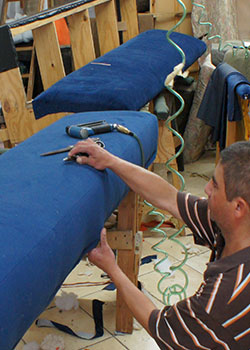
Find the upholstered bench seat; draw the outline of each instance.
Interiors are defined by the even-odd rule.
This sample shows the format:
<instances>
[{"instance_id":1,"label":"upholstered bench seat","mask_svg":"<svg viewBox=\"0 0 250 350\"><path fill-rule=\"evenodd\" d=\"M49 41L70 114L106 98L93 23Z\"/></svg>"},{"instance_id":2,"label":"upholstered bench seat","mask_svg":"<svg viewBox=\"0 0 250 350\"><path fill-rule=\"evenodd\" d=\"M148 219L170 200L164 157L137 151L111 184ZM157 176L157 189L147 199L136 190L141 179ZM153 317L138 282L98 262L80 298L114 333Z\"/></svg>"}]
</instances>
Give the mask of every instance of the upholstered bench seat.
<instances>
[{"instance_id":1,"label":"upholstered bench seat","mask_svg":"<svg viewBox=\"0 0 250 350\"><path fill-rule=\"evenodd\" d=\"M65 117L34 135L19 145L0 156L0 185L1 189L0 198L1 215L0 220L0 298L1 302L0 315L0 350L12 350L33 322L50 302L69 273L79 261L81 257L97 244L101 228L106 220L128 192L128 186L110 170L98 171L88 166L81 166L74 162L64 163L63 159L67 154L59 154L47 157L40 157L41 153L75 144L79 140L69 137L65 132L65 126L96 120L105 120L109 123L119 123L136 133L142 144L147 167L153 161L156 154L158 131L157 119L153 114L138 112L113 111L107 112L80 113ZM135 164L141 165L142 159L139 144L134 137L114 131L109 133L98 135L105 144L107 150Z\"/></svg>"},{"instance_id":2,"label":"upholstered bench seat","mask_svg":"<svg viewBox=\"0 0 250 350\"><path fill-rule=\"evenodd\" d=\"M120 46L65 77L59 81L35 98L33 102L33 106L36 118L52 113L65 112L99 111L104 110L138 110L157 95L164 87L165 78L173 71L174 67L182 62L182 56L173 45L168 42L166 37L167 31L154 29L142 33ZM186 56L186 60L184 70L194 63L206 50L206 44L200 40L188 35L174 32L169 36L175 43L181 47Z\"/></svg>"}]
</instances>

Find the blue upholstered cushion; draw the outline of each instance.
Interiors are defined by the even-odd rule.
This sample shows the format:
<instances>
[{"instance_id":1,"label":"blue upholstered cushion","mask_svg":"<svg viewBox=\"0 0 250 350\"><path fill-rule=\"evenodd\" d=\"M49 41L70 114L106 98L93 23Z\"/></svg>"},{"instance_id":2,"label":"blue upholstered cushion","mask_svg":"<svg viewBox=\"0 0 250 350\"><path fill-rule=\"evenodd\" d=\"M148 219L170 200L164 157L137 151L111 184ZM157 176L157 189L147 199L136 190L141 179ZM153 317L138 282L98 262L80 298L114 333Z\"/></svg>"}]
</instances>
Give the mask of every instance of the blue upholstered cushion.
<instances>
[{"instance_id":1,"label":"blue upholstered cushion","mask_svg":"<svg viewBox=\"0 0 250 350\"><path fill-rule=\"evenodd\" d=\"M182 62L180 53L167 41L166 36L167 31L163 30L151 30L142 33L129 41L67 76L58 82L34 99L33 106L35 113L37 119L47 114L62 112L75 112L109 110L138 110L159 93L163 89L166 76L170 74L175 66ZM206 49L205 43L193 37L175 32L171 34L171 39L180 46L186 55L186 59L185 70L200 57Z\"/></svg>"},{"instance_id":2,"label":"blue upholstered cushion","mask_svg":"<svg viewBox=\"0 0 250 350\"><path fill-rule=\"evenodd\" d=\"M0 221L0 298L1 302L0 313L0 350L12 350L30 325L49 303L66 277L82 256L97 244L101 228L108 217L128 192L128 187L110 170L98 171L88 166L81 166L76 163L63 164L64 153L48 157L40 157L41 153L74 144L79 141L68 136L65 132L66 125L104 119L108 122L121 124L126 126L138 135L143 145L147 166L152 162L156 154L158 133L156 117L152 114L139 112L113 111L75 114L64 118L38 133L0 157L0 206L1 210ZM99 135L106 145L106 149L119 156L136 164L141 165L141 156L139 147L135 138L115 131Z\"/></svg>"}]
</instances>

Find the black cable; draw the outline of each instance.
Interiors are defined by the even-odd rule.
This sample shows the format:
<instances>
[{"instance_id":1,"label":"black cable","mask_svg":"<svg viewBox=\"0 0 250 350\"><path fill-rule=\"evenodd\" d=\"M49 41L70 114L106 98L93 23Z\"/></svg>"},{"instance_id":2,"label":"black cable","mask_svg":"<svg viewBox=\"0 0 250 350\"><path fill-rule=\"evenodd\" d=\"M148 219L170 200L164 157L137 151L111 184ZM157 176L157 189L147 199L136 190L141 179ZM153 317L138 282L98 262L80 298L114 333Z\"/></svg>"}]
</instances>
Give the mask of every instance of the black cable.
<instances>
[{"instance_id":1,"label":"black cable","mask_svg":"<svg viewBox=\"0 0 250 350\"><path fill-rule=\"evenodd\" d=\"M139 138L136 134L125 127L121 125L117 124L116 123L115 129L120 132L124 134L130 135L130 136L134 137L137 141L139 145L141 156L142 162L142 166L145 167L145 157L143 147L141 142Z\"/></svg>"}]
</instances>

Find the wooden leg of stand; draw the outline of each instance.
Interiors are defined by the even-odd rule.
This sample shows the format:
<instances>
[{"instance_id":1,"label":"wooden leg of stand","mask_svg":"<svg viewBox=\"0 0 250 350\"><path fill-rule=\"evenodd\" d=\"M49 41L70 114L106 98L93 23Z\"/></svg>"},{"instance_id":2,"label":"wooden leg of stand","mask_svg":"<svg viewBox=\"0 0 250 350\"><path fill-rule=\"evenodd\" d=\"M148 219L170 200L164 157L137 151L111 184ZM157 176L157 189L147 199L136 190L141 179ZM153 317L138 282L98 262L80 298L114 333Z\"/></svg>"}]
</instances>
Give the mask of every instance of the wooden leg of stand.
<instances>
[{"instance_id":1,"label":"wooden leg of stand","mask_svg":"<svg viewBox=\"0 0 250 350\"><path fill-rule=\"evenodd\" d=\"M118 254L117 259L118 264L123 271L136 286L139 266L139 261L140 257L139 254L136 254L136 244L137 222L137 196L134 192L130 192L127 196L123 201L119 207L118 214L118 230L124 231L128 230L132 230L132 249L126 250L118 250ZM117 290L116 313L116 330L120 332L128 333L132 333L133 329L133 317L124 301L121 296Z\"/></svg>"}]
</instances>

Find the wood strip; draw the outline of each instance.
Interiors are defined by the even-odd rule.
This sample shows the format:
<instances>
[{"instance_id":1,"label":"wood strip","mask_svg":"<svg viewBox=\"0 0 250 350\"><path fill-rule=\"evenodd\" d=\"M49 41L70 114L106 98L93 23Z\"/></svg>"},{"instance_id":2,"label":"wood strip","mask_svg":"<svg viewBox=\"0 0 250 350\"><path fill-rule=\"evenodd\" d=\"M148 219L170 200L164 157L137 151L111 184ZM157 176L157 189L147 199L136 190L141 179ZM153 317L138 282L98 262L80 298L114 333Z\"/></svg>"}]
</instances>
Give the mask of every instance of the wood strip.
<instances>
[{"instance_id":1,"label":"wood strip","mask_svg":"<svg viewBox=\"0 0 250 350\"><path fill-rule=\"evenodd\" d=\"M9 136L8 129L6 128L0 128L0 138L1 142L4 142L8 141L10 137Z\"/></svg>"},{"instance_id":2,"label":"wood strip","mask_svg":"<svg viewBox=\"0 0 250 350\"><path fill-rule=\"evenodd\" d=\"M48 23L48 24L40 28L33 30L33 34L35 47L41 75L43 86L45 90L65 76L64 67L59 44L56 31L55 23Z\"/></svg>"},{"instance_id":3,"label":"wood strip","mask_svg":"<svg viewBox=\"0 0 250 350\"><path fill-rule=\"evenodd\" d=\"M121 16L122 21L124 21L127 25L127 30L123 32L123 42L125 42L129 40L139 34L139 28L137 10L136 0L120 0Z\"/></svg>"},{"instance_id":4,"label":"wood strip","mask_svg":"<svg viewBox=\"0 0 250 350\"><path fill-rule=\"evenodd\" d=\"M138 198L135 193L131 191L122 202L119 207L118 212L118 230L132 230L133 233L132 244L133 249L129 250L118 250L118 254L117 259L118 264L123 271L134 284L137 285L137 280L139 259L136 258L135 249L135 234L138 228L137 225L137 202ZM118 290L117 293L116 316L116 330L121 332L128 333L132 333L133 329L133 319L132 315L121 296Z\"/></svg>"},{"instance_id":5,"label":"wood strip","mask_svg":"<svg viewBox=\"0 0 250 350\"><path fill-rule=\"evenodd\" d=\"M133 249L132 243L133 241L133 235L132 231L117 231L109 230L107 236L108 243L111 248L114 249L124 250Z\"/></svg>"},{"instance_id":6,"label":"wood strip","mask_svg":"<svg viewBox=\"0 0 250 350\"><path fill-rule=\"evenodd\" d=\"M83 66L87 64L96 58L95 55L95 51L92 33L91 29L91 25L88 10L84 10L83 12L77 13L68 17L67 19L70 32L71 45L72 53L74 64L74 69L76 70Z\"/></svg>"},{"instance_id":7,"label":"wood strip","mask_svg":"<svg viewBox=\"0 0 250 350\"><path fill-rule=\"evenodd\" d=\"M22 79L19 68L15 68L5 72L0 73L0 86L4 86L4 88L0 90L0 98L4 115L5 121L9 136L11 144L14 145L17 143L21 142L30 136L34 133L33 127L34 117L33 110L26 110L26 97L23 85Z\"/></svg>"},{"instance_id":8,"label":"wood strip","mask_svg":"<svg viewBox=\"0 0 250 350\"><path fill-rule=\"evenodd\" d=\"M111 0L95 0L93 1L85 4L78 7L74 8L68 10L57 14L53 16L42 19L39 19L33 22L29 23L16 27L10 28L11 32L13 36L26 32L26 31L41 27L47 24L66 17L90 8L110 1ZM53 11L52 9L51 12Z\"/></svg>"},{"instance_id":9,"label":"wood strip","mask_svg":"<svg viewBox=\"0 0 250 350\"><path fill-rule=\"evenodd\" d=\"M109 2L98 6L95 8L96 18L97 29L100 49L100 54L103 55L106 53L119 46L119 39L117 19L115 5L114 0L110 0Z\"/></svg>"}]
</instances>

